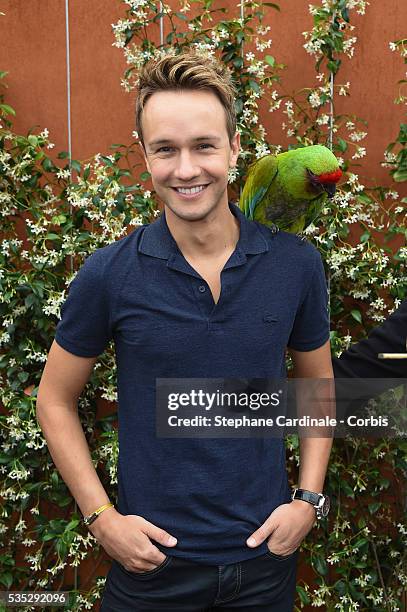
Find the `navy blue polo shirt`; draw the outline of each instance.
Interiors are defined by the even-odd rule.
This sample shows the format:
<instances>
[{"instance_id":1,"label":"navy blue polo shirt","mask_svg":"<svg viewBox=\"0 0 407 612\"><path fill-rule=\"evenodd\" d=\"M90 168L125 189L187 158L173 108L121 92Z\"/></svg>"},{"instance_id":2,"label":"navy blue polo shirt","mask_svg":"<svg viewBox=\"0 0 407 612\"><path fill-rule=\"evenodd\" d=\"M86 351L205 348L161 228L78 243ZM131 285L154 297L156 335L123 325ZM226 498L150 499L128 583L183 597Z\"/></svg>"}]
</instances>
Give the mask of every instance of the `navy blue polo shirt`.
<instances>
[{"instance_id":1,"label":"navy blue polo shirt","mask_svg":"<svg viewBox=\"0 0 407 612\"><path fill-rule=\"evenodd\" d=\"M320 254L311 244L283 231L274 234L266 226L247 220L235 204L229 207L241 225L238 244L221 272L221 295L216 306L208 285L184 258L170 232L163 213L154 223L136 229L126 237L97 250L87 259L71 283L54 339L66 350L76 355L87 357L100 355L113 338L117 363L119 448L118 473L118 512L139 515L177 537L179 543L173 548L157 545L163 552L204 564L228 564L255 557L267 551L266 542L254 549L247 547L246 540L279 504L290 502L284 440L267 438L177 439L157 438L155 431L155 378L218 378L227 377L274 378L285 377L285 350L287 346L300 351L308 351L322 346L329 338L326 282Z\"/></svg>"}]
</instances>

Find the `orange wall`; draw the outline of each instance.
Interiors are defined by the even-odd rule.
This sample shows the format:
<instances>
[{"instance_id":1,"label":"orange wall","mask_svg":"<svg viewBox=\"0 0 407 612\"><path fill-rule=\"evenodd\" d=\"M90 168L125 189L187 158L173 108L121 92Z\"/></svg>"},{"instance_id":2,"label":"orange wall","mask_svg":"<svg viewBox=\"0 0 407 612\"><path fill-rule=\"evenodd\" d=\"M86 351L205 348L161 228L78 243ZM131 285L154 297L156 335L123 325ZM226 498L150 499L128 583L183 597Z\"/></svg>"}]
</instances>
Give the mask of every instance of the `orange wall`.
<instances>
[{"instance_id":1,"label":"orange wall","mask_svg":"<svg viewBox=\"0 0 407 612\"><path fill-rule=\"evenodd\" d=\"M111 143L129 143L134 126L133 113L134 93L127 94L119 83L126 66L122 51L111 45L114 40L111 25L125 15L125 4L117 0L69 0L72 138L73 158L84 159L98 152L106 153ZM65 16L65 0L3 0L1 10L6 14L0 17L0 34L1 46L0 69L9 71L7 100L17 111L16 130L24 131L35 124L48 128L56 151L68 149ZM406 71L402 59L389 50L388 42L404 36L403 24L407 24L407 3L399 0L389 0L385 3L371 2L365 16L358 16L353 10L350 15L358 40L353 60L345 59L337 82L351 81L351 98L337 97L336 112L352 112L368 120L368 139L360 144L367 147L368 156L363 159L363 170L359 172L367 184L389 184L388 171L379 166L386 145L396 137L404 112L402 107L392 104L397 92L397 80L402 79ZM281 13L270 8L266 22L271 25L270 35L274 42L270 51L278 61L288 65L283 75L283 89L288 92L301 87L317 85L313 68L313 60L302 47L304 40L301 32L311 29L312 19L308 12L308 0L280 0ZM263 120L273 142L287 143L281 131L282 113L265 114ZM227 5L233 14L238 14L237 2L218 0L217 6Z\"/></svg>"}]
</instances>

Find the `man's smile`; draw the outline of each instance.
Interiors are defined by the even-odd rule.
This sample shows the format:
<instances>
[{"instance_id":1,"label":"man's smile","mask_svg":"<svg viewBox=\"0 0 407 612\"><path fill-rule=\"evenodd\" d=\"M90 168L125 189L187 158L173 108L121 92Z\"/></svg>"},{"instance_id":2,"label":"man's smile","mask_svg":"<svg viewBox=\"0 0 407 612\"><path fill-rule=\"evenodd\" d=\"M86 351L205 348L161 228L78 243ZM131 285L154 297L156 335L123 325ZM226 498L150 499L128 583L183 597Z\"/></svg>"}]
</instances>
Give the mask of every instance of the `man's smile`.
<instances>
[{"instance_id":1,"label":"man's smile","mask_svg":"<svg viewBox=\"0 0 407 612\"><path fill-rule=\"evenodd\" d=\"M190 200L196 198L207 188L208 184L203 185L198 185L190 187L171 187L181 198Z\"/></svg>"}]
</instances>

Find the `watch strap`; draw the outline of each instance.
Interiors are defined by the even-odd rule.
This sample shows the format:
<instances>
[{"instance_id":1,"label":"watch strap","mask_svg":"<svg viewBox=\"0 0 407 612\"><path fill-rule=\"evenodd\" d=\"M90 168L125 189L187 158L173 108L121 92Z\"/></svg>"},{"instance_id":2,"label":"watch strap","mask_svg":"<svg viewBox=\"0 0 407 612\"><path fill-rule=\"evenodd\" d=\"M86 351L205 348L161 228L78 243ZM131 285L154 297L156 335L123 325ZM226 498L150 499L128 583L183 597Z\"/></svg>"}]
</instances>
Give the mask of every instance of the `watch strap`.
<instances>
[{"instance_id":1,"label":"watch strap","mask_svg":"<svg viewBox=\"0 0 407 612\"><path fill-rule=\"evenodd\" d=\"M322 493L317 493L304 489L296 488L293 494L292 499L299 499L307 502L315 506L318 506Z\"/></svg>"}]
</instances>

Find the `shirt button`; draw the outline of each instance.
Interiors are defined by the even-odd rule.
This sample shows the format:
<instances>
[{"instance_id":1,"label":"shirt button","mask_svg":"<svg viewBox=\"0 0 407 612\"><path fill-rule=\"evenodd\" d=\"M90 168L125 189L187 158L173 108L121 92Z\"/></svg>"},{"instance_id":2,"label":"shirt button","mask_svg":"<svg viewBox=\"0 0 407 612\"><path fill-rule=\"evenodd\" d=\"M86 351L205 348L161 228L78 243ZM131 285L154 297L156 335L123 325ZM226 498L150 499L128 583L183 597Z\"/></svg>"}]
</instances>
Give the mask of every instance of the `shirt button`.
<instances>
[{"instance_id":1,"label":"shirt button","mask_svg":"<svg viewBox=\"0 0 407 612\"><path fill-rule=\"evenodd\" d=\"M198 290L202 293L206 291L206 287L204 285L200 285L198 288Z\"/></svg>"}]
</instances>

